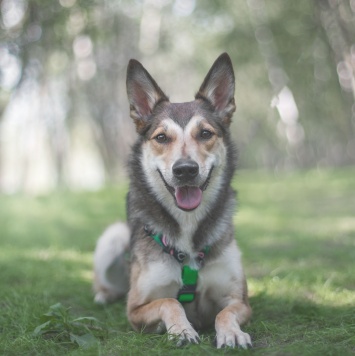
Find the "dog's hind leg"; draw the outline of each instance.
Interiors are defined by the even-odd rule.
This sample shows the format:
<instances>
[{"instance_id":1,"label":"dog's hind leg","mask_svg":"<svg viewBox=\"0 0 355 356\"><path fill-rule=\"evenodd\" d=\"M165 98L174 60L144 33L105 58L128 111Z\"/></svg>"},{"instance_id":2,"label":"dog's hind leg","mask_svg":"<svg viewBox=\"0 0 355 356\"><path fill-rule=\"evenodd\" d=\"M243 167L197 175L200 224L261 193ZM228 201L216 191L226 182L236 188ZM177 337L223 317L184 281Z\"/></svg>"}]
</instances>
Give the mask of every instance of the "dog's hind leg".
<instances>
[{"instance_id":1,"label":"dog's hind leg","mask_svg":"<svg viewBox=\"0 0 355 356\"><path fill-rule=\"evenodd\" d=\"M95 277L94 281L95 301L97 303L104 303L111 302L126 295L129 289L129 270L127 254L128 254L130 235L130 229L126 223L117 223L108 227L101 236L97 243L94 255L94 271Z\"/></svg>"}]
</instances>

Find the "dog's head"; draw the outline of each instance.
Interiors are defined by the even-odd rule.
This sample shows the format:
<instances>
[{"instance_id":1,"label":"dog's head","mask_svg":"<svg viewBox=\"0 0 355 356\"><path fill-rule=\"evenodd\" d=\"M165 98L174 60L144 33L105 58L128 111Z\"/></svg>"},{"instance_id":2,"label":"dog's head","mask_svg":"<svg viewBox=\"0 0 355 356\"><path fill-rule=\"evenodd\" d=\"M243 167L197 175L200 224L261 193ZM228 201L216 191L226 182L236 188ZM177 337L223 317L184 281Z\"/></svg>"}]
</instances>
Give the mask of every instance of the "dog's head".
<instances>
[{"instance_id":1,"label":"dog's head","mask_svg":"<svg viewBox=\"0 0 355 356\"><path fill-rule=\"evenodd\" d=\"M226 163L227 150L226 145L226 139L232 115L235 110L234 91L234 74L232 65L229 55L225 53L218 57L208 73L195 97L195 101L184 103L171 103L168 98L150 75L138 61L130 60L127 73L127 89L130 106L130 112L142 141L142 166L147 179L156 196L164 205L175 206L182 210L191 211L199 207L204 200L208 200L208 190L217 190L217 186L222 184L219 177Z\"/></svg>"}]
</instances>

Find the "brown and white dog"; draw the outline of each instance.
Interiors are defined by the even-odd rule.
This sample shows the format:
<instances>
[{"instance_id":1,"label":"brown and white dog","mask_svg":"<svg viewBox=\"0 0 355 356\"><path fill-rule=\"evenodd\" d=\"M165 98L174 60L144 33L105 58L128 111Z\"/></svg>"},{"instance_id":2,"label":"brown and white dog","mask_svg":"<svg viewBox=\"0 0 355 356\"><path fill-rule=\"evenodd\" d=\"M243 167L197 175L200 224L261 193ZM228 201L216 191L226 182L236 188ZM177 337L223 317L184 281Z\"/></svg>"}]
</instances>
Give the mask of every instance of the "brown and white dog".
<instances>
[{"instance_id":1,"label":"brown and white dog","mask_svg":"<svg viewBox=\"0 0 355 356\"><path fill-rule=\"evenodd\" d=\"M109 227L99 239L94 257L96 302L109 302L128 293L127 312L129 320L135 330L152 332L165 330L171 335L178 338L180 344L186 342L199 343L198 330L215 324L217 349L226 346L248 348L251 344L250 336L239 327L249 319L251 311L248 301L247 286L241 262L241 255L236 243L232 221L235 207L235 194L230 185L236 165L236 149L231 141L229 128L235 107L234 94L235 79L230 57L225 52L215 62L203 82L193 102L172 103L141 64L134 59L129 62L127 74L127 89L130 106L130 114L136 126L138 137L129 160L130 188L127 199L127 209L128 223L117 223ZM130 252L130 262L126 257Z\"/></svg>"}]
</instances>

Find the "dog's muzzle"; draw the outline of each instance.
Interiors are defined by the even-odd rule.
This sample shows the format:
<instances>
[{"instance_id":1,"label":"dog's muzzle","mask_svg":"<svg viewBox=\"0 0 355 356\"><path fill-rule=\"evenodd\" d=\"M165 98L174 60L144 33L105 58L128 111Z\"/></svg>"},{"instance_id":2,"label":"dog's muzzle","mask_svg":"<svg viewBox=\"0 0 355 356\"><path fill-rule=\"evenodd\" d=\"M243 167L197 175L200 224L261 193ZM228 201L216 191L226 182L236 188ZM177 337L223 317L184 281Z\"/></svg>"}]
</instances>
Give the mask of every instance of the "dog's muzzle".
<instances>
[{"instance_id":1,"label":"dog's muzzle","mask_svg":"<svg viewBox=\"0 0 355 356\"><path fill-rule=\"evenodd\" d=\"M192 210L196 208L200 205L202 198L202 191L199 186L190 185L188 184L192 184L199 173L199 165L194 160L190 159L179 159L173 164L172 170L174 177L178 183L184 185L176 187L175 192L175 197L177 205L181 209L188 210Z\"/></svg>"},{"instance_id":2,"label":"dog's muzzle","mask_svg":"<svg viewBox=\"0 0 355 356\"><path fill-rule=\"evenodd\" d=\"M194 210L201 204L203 191L206 189L210 179L213 167L211 169L205 182L200 187L196 183L196 179L199 174L199 167L198 163L190 159L179 159L173 164L172 171L176 184L175 188L167 184L162 174L158 169L158 171L166 187L175 199L176 204L181 210L190 211Z\"/></svg>"}]
</instances>

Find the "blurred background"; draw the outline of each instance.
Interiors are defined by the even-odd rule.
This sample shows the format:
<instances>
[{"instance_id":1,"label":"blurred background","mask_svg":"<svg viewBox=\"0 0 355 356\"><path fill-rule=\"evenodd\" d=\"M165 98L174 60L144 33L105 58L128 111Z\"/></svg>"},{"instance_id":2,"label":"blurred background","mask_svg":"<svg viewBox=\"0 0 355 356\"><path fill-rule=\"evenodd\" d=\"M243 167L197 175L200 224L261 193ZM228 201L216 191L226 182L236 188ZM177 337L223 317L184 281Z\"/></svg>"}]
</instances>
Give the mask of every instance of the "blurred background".
<instances>
[{"instance_id":1,"label":"blurred background","mask_svg":"<svg viewBox=\"0 0 355 356\"><path fill-rule=\"evenodd\" d=\"M172 101L191 101L217 55L225 51L230 54L235 68L237 109L232 126L233 134L239 146L241 168L270 170L276 172L291 170L355 165L355 0L301 0L295 1L273 0L115 0L1 0L0 10L0 192L11 193L21 191L37 193L60 187L75 189L95 189L124 177L126 159L136 134L130 119L125 86L126 66L131 57L141 61Z\"/></svg>"}]
</instances>

